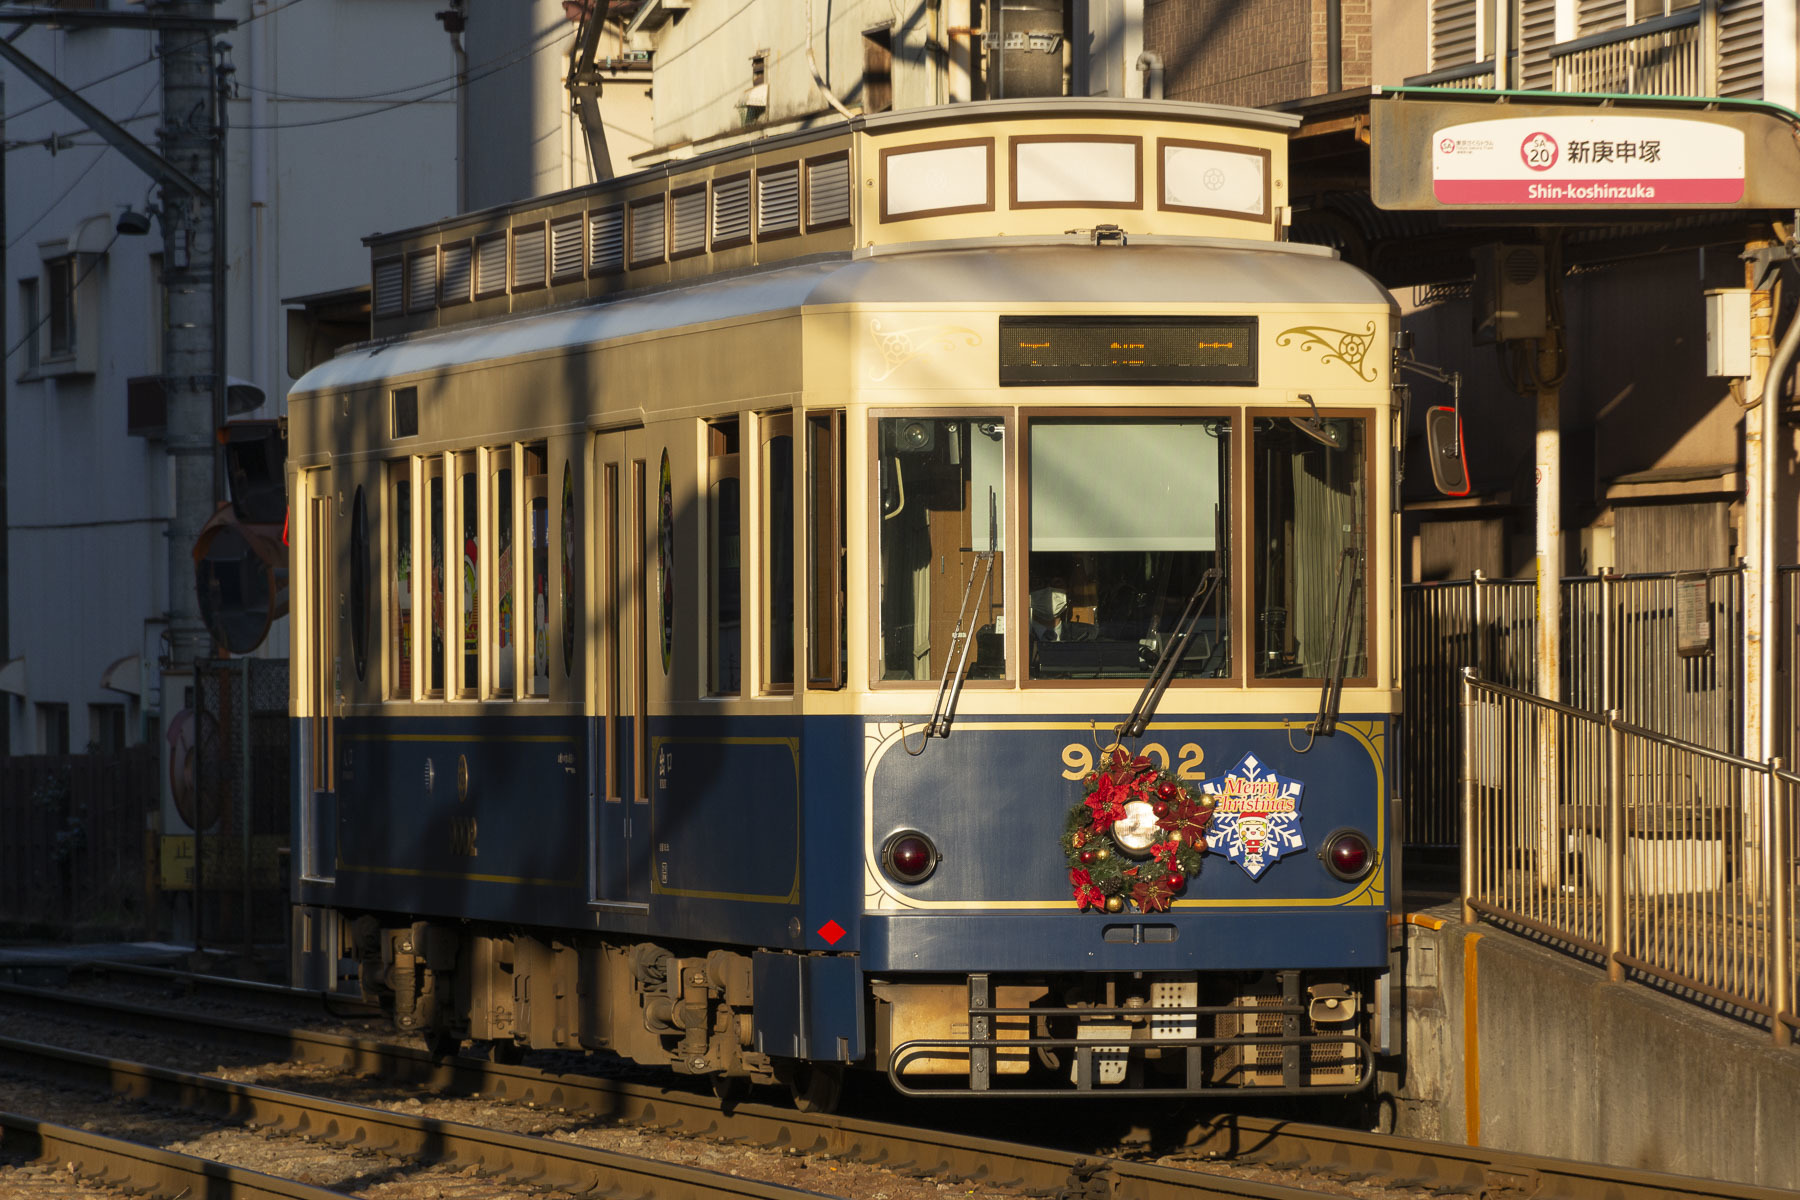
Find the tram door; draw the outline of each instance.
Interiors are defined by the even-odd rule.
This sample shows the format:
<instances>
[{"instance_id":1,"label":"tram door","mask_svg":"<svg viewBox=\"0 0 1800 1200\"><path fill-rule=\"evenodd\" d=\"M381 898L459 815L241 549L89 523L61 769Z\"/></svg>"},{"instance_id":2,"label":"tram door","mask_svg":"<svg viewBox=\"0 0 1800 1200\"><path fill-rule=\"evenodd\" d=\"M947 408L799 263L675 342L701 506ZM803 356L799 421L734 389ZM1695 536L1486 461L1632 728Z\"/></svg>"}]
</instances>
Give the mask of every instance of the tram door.
<instances>
[{"instance_id":1,"label":"tram door","mask_svg":"<svg viewBox=\"0 0 1800 1200\"><path fill-rule=\"evenodd\" d=\"M312 880L332 882L335 874L337 823L335 721L340 664L336 636L335 552L330 474L326 471L306 472L300 492L304 525L302 552L306 569L305 618L306 652L303 673L307 707L302 823L302 876Z\"/></svg>"},{"instance_id":2,"label":"tram door","mask_svg":"<svg viewBox=\"0 0 1800 1200\"><path fill-rule=\"evenodd\" d=\"M651 614L656 611L655 576L650 537L655 503L645 432L635 429L598 436L592 502L593 556L598 609L594 618L600 634L596 733L599 744L589 758L597 768L593 822L596 902L647 906L651 891L650 748L646 719L651 652Z\"/></svg>"}]
</instances>

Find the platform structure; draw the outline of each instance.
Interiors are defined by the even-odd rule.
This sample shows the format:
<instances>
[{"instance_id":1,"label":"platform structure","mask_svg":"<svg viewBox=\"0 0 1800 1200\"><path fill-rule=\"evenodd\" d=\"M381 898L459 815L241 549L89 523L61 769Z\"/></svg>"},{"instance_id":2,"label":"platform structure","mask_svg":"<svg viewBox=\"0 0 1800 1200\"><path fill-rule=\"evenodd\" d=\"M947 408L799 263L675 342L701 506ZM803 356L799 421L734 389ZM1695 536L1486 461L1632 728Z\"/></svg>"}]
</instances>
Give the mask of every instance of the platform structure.
<instances>
[{"instance_id":1,"label":"platform structure","mask_svg":"<svg viewBox=\"0 0 1800 1200\"><path fill-rule=\"evenodd\" d=\"M1771 1187L1794 1187L1800 1173L1800 1053L1773 1045L1765 1030L1653 987L1610 982L1604 970L1555 944L1488 923L1464 924L1455 901L1400 916L1404 950L1404 1075L1392 1081L1392 1114L1399 1133Z\"/></svg>"},{"instance_id":2,"label":"platform structure","mask_svg":"<svg viewBox=\"0 0 1800 1200\"><path fill-rule=\"evenodd\" d=\"M1776 105L1690 98L1404 88L1306 100L1293 154L1294 236L1331 243L1426 318L1422 356L1466 372L1469 390L1423 389L1420 400L1481 415L1468 444L1476 495L1459 501L1408 494L1408 528L1499 513L1496 554L1533 556L1503 567L1475 560L1459 577L1517 575L1525 612L1512 643L1498 639L1496 614L1472 609L1465 639L1427 651L1409 634L1407 735L1445 775L1404 795L1452 857L1432 896L1409 860L1411 903L1394 927L1404 980L1402 1072L1389 1082L1397 1126L1406 1133L1781 1187L1800 1183L1800 1053L1787 1043L1796 1024L1794 812L1800 781L1773 762L1790 748L1800 698L1778 685L1780 563L1795 561L1797 546L1776 541L1793 447L1779 427L1786 379L1800 350L1800 319L1782 325L1771 282L1800 252L1792 221L1800 202L1800 116ZM1587 556L1603 510L1610 553L1619 503L1672 503L1707 490L1743 559L1732 624L1721 634L1702 579L1671 577L1664 700L1702 666L1739 690L1723 728L1702 746L1654 717L1640 661L1609 654L1612 615L1642 633L1644 614L1615 603L1565 611L1565 571L1579 562L1603 600L1613 579ZM1639 479L1610 493L1599 468L1603 439L1664 425L1663 449L1691 432L1684 419L1732 430L1717 457L1740 465L1703 485ZM1643 399L1673 391L1639 378L1637 402L1619 406L1651 348L1720 346L1726 336L1743 355L1682 365L1689 409ZM1455 671L1507 655L1530 665L1510 690L1486 679L1471 698ZM1702 319L1701 289L1726 288L1756 316L1741 332ZM1443 689L1414 688L1416 657L1442 658ZM1466 345L1443 317L1445 303L1474 310ZM1737 564L1668 562L1619 570L1680 572ZM1732 427L1707 407L1730 386ZM1565 446L1568 432L1586 424L1591 442ZM1503 440L1522 459L1489 462ZM1667 270L1617 267L1655 257ZM1636 281L1605 290L1606 270Z\"/></svg>"}]
</instances>

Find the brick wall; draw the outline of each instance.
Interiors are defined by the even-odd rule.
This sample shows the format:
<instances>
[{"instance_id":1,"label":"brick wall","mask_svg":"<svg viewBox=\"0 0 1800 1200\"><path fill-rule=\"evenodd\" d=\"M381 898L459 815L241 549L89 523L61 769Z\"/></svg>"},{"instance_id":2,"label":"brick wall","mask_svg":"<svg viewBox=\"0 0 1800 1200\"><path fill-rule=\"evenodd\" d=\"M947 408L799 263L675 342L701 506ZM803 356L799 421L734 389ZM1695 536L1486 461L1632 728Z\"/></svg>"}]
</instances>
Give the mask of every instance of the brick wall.
<instances>
[{"instance_id":1,"label":"brick wall","mask_svg":"<svg viewBox=\"0 0 1800 1200\"><path fill-rule=\"evenodd\" d=\"M1144 13L1145 48L1160 55L1164 64L1164 92L1167 98L1234 105L1265 106L1326 91L1327 0L1150 0ZM1342 0L1343 87L1358 87L1370 83L1372 0Z\"/></svg>"}]
</instances>

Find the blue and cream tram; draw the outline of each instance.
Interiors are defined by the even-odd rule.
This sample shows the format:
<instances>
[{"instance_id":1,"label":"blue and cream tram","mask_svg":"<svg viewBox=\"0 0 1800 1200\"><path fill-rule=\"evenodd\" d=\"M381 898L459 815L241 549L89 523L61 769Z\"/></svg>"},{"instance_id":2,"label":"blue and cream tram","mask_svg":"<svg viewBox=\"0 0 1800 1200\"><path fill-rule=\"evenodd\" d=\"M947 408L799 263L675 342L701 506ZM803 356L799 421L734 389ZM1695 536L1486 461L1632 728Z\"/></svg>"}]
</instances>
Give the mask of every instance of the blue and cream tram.
<instances>
[{"instance_id":1,"label":"blue and cream tram","mask_svg":"<svg viewBox=\"0 0 1800 1200\"><path fill-rule=\"evenodd\" d=\"M1199 105L1095 100L981 103L864 118L668 164L600 185L372 238L373 337L306 375L289 400L296 620L296 947L312 971L351 958L401 1026L448 1044L602 1049L698 1075L788 1083L803 1104L829 1104L846 1066L885 1071L901 1090L990 1095L1354 1091L1369 1083L1385 1026L1389 896L1395 881L1389 737L1397 711L1390 296L1326 250L1285 242L1287 116Z\"/></svg>"}]
</instances>

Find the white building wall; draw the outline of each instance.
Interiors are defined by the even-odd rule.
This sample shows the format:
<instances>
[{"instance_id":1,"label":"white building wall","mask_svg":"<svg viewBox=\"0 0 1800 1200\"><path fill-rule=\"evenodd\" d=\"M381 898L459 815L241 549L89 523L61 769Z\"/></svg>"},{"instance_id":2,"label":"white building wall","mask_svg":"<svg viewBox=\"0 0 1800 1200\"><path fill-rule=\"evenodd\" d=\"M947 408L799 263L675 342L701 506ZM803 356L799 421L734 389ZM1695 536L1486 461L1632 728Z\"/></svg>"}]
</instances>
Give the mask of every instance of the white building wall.
<instances>
[{"instance_id":1,"label":"white building wall","mask_svg":"<svg viewBox=\"0 0 1800 1200\"><path fill-rule=\"evenodd\" d=\"M679 10L648 2L633 25L629 45L653 52L657 85L654 97L655 152L649 158L680 156L729 142L842 119L828 95L851 114L865 111L866 32L885 31L891 55L891 107L900 110L950 103L970 97L969 61L994 0L745 0L739 3L695 3ZM1065 57L1070 91L1080 95L1141 96L1145 85L1142 67L1144 0L1062 0L1072 38L1055 52ZM753 79L753 60L761 56L765 82L759 87Z\"/></svg>"},{"instance_id":2,"label":"white building wall","mask_svg":"<svg viewBox=\"0 0 1800 1200\"><path fill-rule=\"evenodd\" d=\"M95 351L91 373L57 376L27 369L26 348L7 357L10 655L25 658L26 696L10 696L13 753L38 752L38 705L67 704L70 748L78 752L89 742L88 705L127 702L127 741L141 736L140 718L157 709L156 656L168 594L165 524L174 501L163 443L126 434L126 379L159 371L162 296L151 263L163 250L161 236L113 238L113 222L127 205L142 211L156 196L148 179L15 72L5 68L6 136L13 145L64 132L75 145L55 153L27 145L8 152L6 195L6 345L10 351L25 333L20 281L42 276L41 260L79 235L85 247L104 249L81 287L89 301L76 338ZM433 0L316 0L304 5L228 0L217 11L242 23L228 35L240 93L229 105L227 200L227 373L257 383L271 399L252 417L280 414L287 386L283 297L354 286L368 275L362 235L443 216L454 210L454 68ZM83 88L84 96L153 147L162 96L153 35L139 31L30 29L15 45L62 80ZM100 686L108 666L133 654L148 658L141 700ZM264 653L286 653L285 628L272 635Z\"/></svg>"},{"instance_id":3,"label":"white building wall","mask_svg":"<svg viewBox=\"0 0 1800 1200\"><path fill-rule=\"evenodd\" d=\"M686 146L706 148L754 123L757 132L840 118L825 97L826 87L846 107L857 112L863 104L864 29L892 27L894 107L915 107L943 101L936 81L943 73L927 68L926 43L943 38L943 30L932 27L944 12L913 0L860 0L765 2L742 4L697 4L644 31L638 42L654 50L657 86L653 100L657 146L678 152ZM752 58L763 55L767 90L760 108L753 103Z\"/></svg>"},{"instance_id":4,"label":"white building wall","mask_svg":"<svg viewBox=\"0 0 1800 1200\"><path fill-rule=\"evenodd\" d=\"M567 19L561 0L469 0L465 42L469 78L466 108L466 210L474 210L585 185L595 181L583 130L572 112L565 82L578 26ZM602 29L596 60L612 60L618 69L602 70L605 81L599 103L607 137L611 174L628 174L651 143L650 73L623 65L625 49L616 27Z\"/></svg>"}]
</instances>

